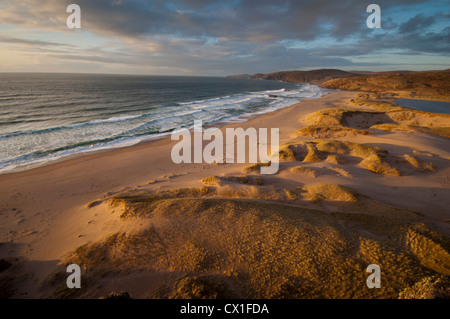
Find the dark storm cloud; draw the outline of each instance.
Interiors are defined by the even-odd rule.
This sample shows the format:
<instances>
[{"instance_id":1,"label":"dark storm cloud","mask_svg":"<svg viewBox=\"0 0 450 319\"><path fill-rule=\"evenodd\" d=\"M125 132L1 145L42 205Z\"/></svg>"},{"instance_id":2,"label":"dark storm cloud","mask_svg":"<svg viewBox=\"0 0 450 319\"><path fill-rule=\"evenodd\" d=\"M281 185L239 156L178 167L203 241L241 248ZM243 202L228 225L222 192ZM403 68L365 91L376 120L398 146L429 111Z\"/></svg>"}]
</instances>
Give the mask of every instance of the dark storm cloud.
<instances>
[{"instance_id":1,"label":"dark storm cloud","mask_svg":"<svg viewBox=\"0 0 450 319\"><path fill-rule=\"evenodd\" d=\"M187 66L193 70L207 70L211 73L226 73L265 72L306 67L318 67L362 66L366 64L352 62L352 57L368 56L387 50L400 50L405 53L432 53L447 57L450 50L450 27L445 28L445 21L449 20L448 12L441 12L436 16L429 1L411 0L338 0L334 1L316 0L245 0L217 1L195 0L154 1L132 0L49 0L17 2L12 0L4 0L0 4L0 20L2 24L31 26L61 32L71 32L65 26L67 5L74 2L81 6L82 20L82 30L120 42L122 50L112 51L100 49L91 56L85 48L81 60L132 65L146 64L179 68ZM382 30L371 30L366 27L367 6L374 2L381 6L382 14ZM43 40L35 46L49 47L55 43ZM1 42L21 41L17 37L0 41ZM76 60L76 56L65 55L67 59ZM444 1L435 0L442 7Z\"/></svg>"},{"instance_id":2,"label":"dark storm cloud","mask_svg":"<svg viewBox=\"0 0 450 319\"><path fill-rule=\"evenodd\" d=\"M79 0L78 4L83 8L84 20L93 30L126 36L153 35L168 35L182 37L207 37L218 38L224 41L245 41L255 43L271 43L275 41L285 39L312 40L327 34L337 38L342 38L368 30L365 23L368 15L366 8L372 1L349 0L345 1L313 0L298 1L282 0L206 1L199 0L158 1L140 1L136 0L117 2L106 0L95 1ZM419 3L424 1L405 0L389 1L381 0L376 2L385 10L401 5ZM413 27L417 28L430 25L433 18L420 16L404 27Z\"/></svg>"},{"instance_id":3,"label":"dark storm cloud","mask_svg":"<svg viewBox=\"0 0 450 319\"><path fill-rule=\"evenodd\" d=\"M379 38L382 48L405 48L413 52L434 53L440 53L447 56L450 54L450 26L439 32L421 32L419 31L390 37L386 36L383 38Z\"/></svg>"},{"instance_id":4,"label":"dark storm cloud","mask_svg":"<svg viewBox=\"0 0 450 319\"><path fill-rule=\"evenodd\" d=\"M420 29L428 27L434 23L436 19L435 16L424 16L423 14L419 14L414 17L410 19L406 22L401 25L399 29L400 34L401 33L406 33L415 32Z\"/></svg>"},{"instance_id":5,"label":"dark storm cloud","mask_svg":"<svg viewBox=\"0 0 450 319\"><path fill-rule=\"evenodd\" d=\"M298 1L280 0L205 1L201 0L178 0L169 2L160 0L153 1L131 0L77 0L76 3L82 8L83 27L93 31L133 37L138 36L170 35L194 37L206 36L216 38L264 43L282 39L290 39L311 40L321 35L328 34L337 37L349 36L364 29L367 16L366 7L372 1L350 0L345 1L313 0ZM42 25L48 24L54 26L56 20L66 20L65 7L74 0L43 0L38 3L25 5L15 5L11 0L9 10L15 14L1 20L13 23L28 23L31 16L36 18L31 21L37 21ZM419 3L422 1L406 0L393 1L380 0L376 2L385 10L399 5ZM429 19L419 16L409 25L418 27Z\"/></svg>"}]
</instances>

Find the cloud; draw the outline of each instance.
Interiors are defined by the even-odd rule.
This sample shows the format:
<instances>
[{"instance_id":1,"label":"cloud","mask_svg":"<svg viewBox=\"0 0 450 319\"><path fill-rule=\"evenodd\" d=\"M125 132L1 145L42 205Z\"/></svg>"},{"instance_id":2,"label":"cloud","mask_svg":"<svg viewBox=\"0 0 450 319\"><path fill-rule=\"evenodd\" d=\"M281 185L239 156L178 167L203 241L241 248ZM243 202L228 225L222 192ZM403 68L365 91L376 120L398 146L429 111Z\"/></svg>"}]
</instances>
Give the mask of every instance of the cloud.
<instances>
[{"instance_id":1,"label":"cloud","mask_svg":"<svg viewBox=\"0 0 450 319\"><path fill-rule=\"evenodd\" d=\"M169 2L161 0L150 1L134 0L125 1L99 0L78 0L77 4L81 7L82 13L83 28L95 33L133 37L139 36L174 35L180 37L203 37L226 38L232 41L245 41L255 43L271 43L280 39L310 40L327 34L337 37L349 36L365 29L366 10L367 4L359 0L341 1L309 0L299 1L277 0L208 1L198 0L178 0ZM23 24L54 28L58 25L64 27L67 15L65 8L74 0L42 0L38 2L30 1L19 4L11 0L4 0L3 9L0 15L2 21L13 24ZM390 1L380 0L383 11L402 4L417 3L421 1ZM429 18L418 15L404 26L430 24Z\"/></svg>"},{"instance_id":2,"label":"cloud","mask_svg":"<svg viewBox=\"0 0 450 319\"><path fill-rule=\"evenodd\" d=\"M428 27L434 23L436 19L435 16L425 16L421 13L419 14L418 14L414 17L410 19L406 22L401 25L400 24L399 31L401 33L411 33Z\"/></svg>"},{"instance_id":3,"label":"cloud","mask_svg":"<svg viewBox=\"0 0 450 319\"><path fill-rule=\"evenodd\" d=\"M23 44L35 46L56 46L73 47L73 45L54 42L45 41L39 40L33 40L16 38L3 36L0 35L0 42L7 43Z\"/></svg>"},{"instance_id":4,"label":"cloud","mask_svg":"<svg viewBox=\"0 0 450 319\"><path fill-rule=\"evenodd\" d=\"M215 74L263 72L308 67L347 67L365 66L369 64L355 62L354 57L367 56L376 61L383 52L396 50L405 54L434 54L447 57L450 51L449 28L442 27L448 19L448 13L444 12L433 15L439 6L445 6L445 1L437 0L431 2L416 0L377 0L382 10L382 30L369 30L366 25L366 8L370 1L352 0L341 1L309 0L235 0L231 1L181 0L168 1L120 0L76 0L81 9L82 29L80 36L71 41L69 36L75 32L66 28L67 6L74 0L53 0L25 1L3 0L0 4L0 24L13 29L4 36L0 36L0 42L27 46L26 51L31 52L29 46L35 46L37 54L52 50L51 57L72 62L116 64L162 69L181 70L203 74ZM69 46L47 36L38 40L29 38L26 34L14 34L14 26L19 29L34 28L36 34L48 35L55 32L68 35L67 43L80 50L79 54L54 51L59 47ZM91 42L98 38L107 43L113 42L113 46L89 47L89 44L75 42L87 34L92 35ZM297 42L302 45L290 48L286 43Z\"/></svg>"}]
</instances>

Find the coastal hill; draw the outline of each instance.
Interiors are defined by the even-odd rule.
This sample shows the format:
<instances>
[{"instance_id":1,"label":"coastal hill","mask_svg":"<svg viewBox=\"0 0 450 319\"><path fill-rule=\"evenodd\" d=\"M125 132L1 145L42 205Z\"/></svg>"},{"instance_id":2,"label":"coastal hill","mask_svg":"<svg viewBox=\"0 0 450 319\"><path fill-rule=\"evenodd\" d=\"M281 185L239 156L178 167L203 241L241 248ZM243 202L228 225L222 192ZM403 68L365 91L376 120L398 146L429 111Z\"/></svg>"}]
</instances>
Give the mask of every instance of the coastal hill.
<instances>
[{"instance_id":1,"label":"coastal hill","mask_svg":"<svg viewBox=\"0 0 450 319\"><path fill-rule=\"evenodd\" d=\"M446 101L450 101L450 69L445 70L414 72L381 72L366 76L361 76L349 78L337 78L322 82L321 86L325 88L355 91L361 91L388 94L399 97L412 98L419 98Z\"/></svg>"},{"instance_id":2,"label":"coastal hill","mask_svg":"<svg viewBox=\"0 0 450 319\"><path fill-rule=\"evenodd\" d=\"M301 71L283 71L265 74L259 73L254 74L250 75L248 74L232 75L228 77L246 78L283 81L288 82L303 83L320 84L326 81L338 78L342 78L353 77L361 75L357 73L349 72L337 69L317 69L319 70Z\"/></svg>"},{"instance_id":3,"label":"coastal hill","mask_svg":"<svg viewBox=\"0 0 450 319\"><path fill-rule=\"evenodd\" d=\"M283 81L285 82L307 83L319 85L325 88L353 91L360 91L376 93L394 97L426 99L445 101L450 101L450 69L445 70L425 71L408 71L404 70L398 71L377 72L363 71L345 71L337 69L319 69L307 71L283 71L265 74L259 73L251 75L245 74L229 76L233 77Z\"/></svg>"}]
</instances>

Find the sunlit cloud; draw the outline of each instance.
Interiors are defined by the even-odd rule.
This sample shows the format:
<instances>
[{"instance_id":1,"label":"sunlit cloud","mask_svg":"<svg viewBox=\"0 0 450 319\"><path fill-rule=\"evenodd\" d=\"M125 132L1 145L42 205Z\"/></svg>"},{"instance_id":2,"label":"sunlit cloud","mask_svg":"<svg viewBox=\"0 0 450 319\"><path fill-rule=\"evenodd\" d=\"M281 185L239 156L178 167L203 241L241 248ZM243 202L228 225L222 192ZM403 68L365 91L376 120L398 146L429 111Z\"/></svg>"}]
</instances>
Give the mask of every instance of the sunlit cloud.
<instances>
[{"instance_id":1,"label":"sunlit cloud","mask_svg":"<svg viewBox=\"0 0 450 319\"><path fill-rule=\"evenodd\" d=\"M238 73L267 72L290 69L332 68L373 70L406 69L450 68L450 8L447 1L391 1L383 0L377 2L382 9L382 29L376 30L368 29L365 23L367 3L359 1L272 1L266 0L224 1L180 0L175 1L101 0L96 1L80 0L75 2L81 7L82 28L70 30L66 25L67 13L66 8L73 0L12 1L4 0L0 2L0 40L2 61L0 72L81 72L158 74L223 75Z\"/></svg>"}]
</instances>

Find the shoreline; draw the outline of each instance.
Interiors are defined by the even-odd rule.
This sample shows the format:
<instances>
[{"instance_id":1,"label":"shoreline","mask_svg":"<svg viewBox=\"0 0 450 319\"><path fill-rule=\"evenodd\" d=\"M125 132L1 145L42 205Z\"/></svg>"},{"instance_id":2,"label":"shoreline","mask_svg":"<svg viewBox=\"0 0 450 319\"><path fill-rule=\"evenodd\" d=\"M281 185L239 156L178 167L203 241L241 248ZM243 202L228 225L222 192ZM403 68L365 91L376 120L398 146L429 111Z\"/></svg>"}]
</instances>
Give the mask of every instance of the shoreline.
<instances>
[{"instance_id":1,"label":"shoreline","mask_svg":"<svg viewBox=\"0 0 450 319\"><path fill-rule=\"evenodd\" d=\"M67 155L63 155L55 159L49 159L21 165L7 170L0 170L0 176L18 173L36 169L42 167L57 164L69 160L100 153L108 152L120 149L124 149L165 139L170 139L171 132L165 132L163 133L155 134L158 136L148 136L137 142L130 145L120 146L114 146L97 149L90 151L89 150ZM210 128L214 127L220 129L225 126L240 123L245 123L252 119L269 114L277 112L281 110L295 106L301 103L322 98L332 93L341 92L351 92L355 94L361 93L358 91L351 91L336 89L329 89L331 92L326 93L320 97L311 99L309 98L279 109L257 113L242 115L234 119L225 121L221 121L211 124L203 125L204 128ZM435 102L441 102L430 99L424 99L412 97L408 98L396 97L392 97L391 99L393 103L404 108L423 112L439 114L447 114L449 113L444 113L422 110L407 106L395 103L399 100L413 100ZM192 125L187 129L192 130ZM276 80L268 80L272 82ZM319 84L318 86L322 88Z\"/></svg>"},{"instance_id":2,"label":"shoreline","mask_svg":"<svg viewBox=\"0 0 450 319\"><path fill-rule=\"evenodd\" d=\"M0 175L11 174L41 167L58 163L62 161L68 160L82 156L87 156L91 154L106 152L118 149L126 148L167 138L170 138L171 131L167 132L163 132L151 135L146 135L142 137L136 136L130 138L119 143L110 145L99 144L94 146L92 150L89 149L65 155L58 155L54 158L36 158L33 162L25 164L20 164L12 168L7 167L0 169ZM254 118L267 114L278 111L283 109L311 99L312 98L295 98L298 100L287 106L282 106L274 110L267 109L265 110L252 113L243 114L226 120L222 120L215 123L204 125L204 127L215 127L220 128L224 126L236 123L244 123ZM320 93L323 96L338 90L325 89L318 86L316 86L324 91ZM193 124L187 127L191 131L193 127ZM298 83L310 85L309 83ZM138 141L133 141L134 138ZM286 99L287 104L288 99Z\"/></svg>"},{"instance_id":3,"label":"shoreline","mask_svg":"<svg viewBox=\"0 0 450 319\"><path fill-rule=\"evenodd\" d=\"M103 168L99 170L90 170L94 175L100 178L104 175L123 175L119 172L125 167L130 166L123 162L119 165L111 165L110 169L101 166L101 162L108 159L108 163L115 163L117 159L123 160L131 158L136 161L139 157L134 154L145 155L138 161L141 166L146 155L150 162L154 163L149 154L153 148L165 151L159 152L167 157L160 166L165 168L160 171L178 171L181 166L192 166L196 168L200 166L212 166L217 165L204 163L196 164L173 164L170 159L170 149L177 141L172 141L168 135L164 137L144 140L129 146L92 151L92 153L81 153L69 155L30 169L8 172L0 174L0 190L8 188L4 185L15 180L40 177L58 170L58 175L64 175L66 169L68 176L73 171L72 167L78 167L82 170L87 169L87 163ZM223 133L227 127L241 127L245 129L249 127L265 127L269 128L280 126L280 145L287 141L293 139L291 133L307 125L296 119L299 119L314 111L338 105L345 105L345 102L360 93L353 91L337 90L315 99L308 99L284 108L252 117L243 122L235 122L231 123L221 122L203 126L203 128L218 127ZM125 186L140 184L135 182L136 178L128 178L113 188L117 189ZM246 164L228 164L232 166L231 170L238 170ZM283 124L274 126L272 122L278 118L283 118ZM109 186L97 193L106 193ZM445 138L435 137L446 142ZM144 165L133 171L143 169ZM289 114L296 114L291 118ZM165 167L167 163L170 168ZM21 183L13 183L18 185Z\"/></svg>"},{"instance_id":4,"label":"shoreline","mask_svg":"<svg viewBox=\"0 0 450 319\"><path fill-rule=\"evenodd\" d=\"M419 212L421 221L450 236L447 208L449 204L446 197L450 184L445 178L450 176L448 138L418 133L375 131L372 135L338 136L332 138L343 142L379 146L394 156L414 153L421 160L431 160L437 169L433 172L423 173L397 166L406 173L400 177L373 173L356 165L354 156L349 156L346 164L338 165L324 160L313 162L294 160L280 161L280 169L277 174L259 176L258 172L250 172L243 169L249 164L185 164L173 164L170 154L173 145L177 143L168 137L121 148L105 150L68 159L24 171L0 175L0 250L0 259L14 261L15 265L9 271L19 278L25 274L31 274L35 280L18 283L15 298L21 298L19 292L27 292L26 298L35 298L43 296L40 285L69 253L78 247L96 243L118 232L133 234L148 227L150 220L138 218L123 221L107 202L112 198L119 196L148 196L159 192L168 193L178 189L185 190L203 188L207 177L215 176L224 184L212 187L227 192L255 191L259 188L277 195L298 192L298 198L274 201L279 204L300 209L314 209L325 212L337 212L341 210L364 214L374 208L385 210L392 206L409 216L412 210ZM308 126L306 119L311 115L330 108L356 108L348 105L359 93L351 91L336 91L316 99L309 99L281 109L250 118L246 122L230 123L219 127L222 132L229 127L280 128L280 145L287 142L301 145L320 138L292 134ZM316 185L339 185L357 190L360 199L354 204L336 201L315 202L303 199L298 189ZM258 208L260 202L271 203L270 199L249 197ZM294 174L292 170L297 165L303 167L308 174ZM249 179L248 185L231 182L243 176ZM117 290L126 288L105 283L104 289ZM146 292L138 289L132 292L133 296L146 297ZM218 193L211 198L228 200ZM361 121L348 117L349 124ZM361 208L366 201L370 208ZM367 110L367 105L356 109ZM380 116L375 112L369 116Z\"/></svg>"},{"instance_id":5,"label":"shoreline","mask_svg":"<svg viewBox=\"0 0 450 319\"><path fill-rule=\"evenodd\" d=\"M161 139L148 141L134 145L120 148L100 151L89 154L79 154L72 158L64 158L50 164L18 172L0 174L0 200L5 208L24 205L33 211L39 210L31 204L37 198L44 198L40 209L45 210L59 208L66 212L75 207L81 207L106 193L117 192L127 188L135 188L135 185L148 185L149 180L158 180L165 175L193 175L186 181L181 181L169 186L184 185L188 187L199 185L199 176L205 175L211 169L225 170L231 172L240 170L247 164L228 164L221 166L203 163L199 164L174 164L171 160L170 154L172 147L179 141L172 141L169 136ZM237 123L232 123L219 127L223 131L229 127L241 127L245 129L249 127L280 127L280 144L290 139L289 134L299 127L298 117L328 106L328 102L353 96L354 92L334 92L317 99L307 100L279 110L251 118L247 122ZM11 204L17 198L23 198L25 194L32 194L32 200L20 201L16 204Z\"/></svg>"},{"instance_id":6,"label":"shoreline","mask_svg":"<svg viewBox=\"0 0 450 319\"><path fill-rule=\"evenodd\" d=\"M18 173L38 168L56 164L64 161L86 156L122 149L126 149L138 145L150 143L164 139L170 139L171 132L165 132L163 133L154 134L157 136L147 136L137 142L130 145L120 146L122 145L101 148L90 151L89 150L67 155L63 155L57 158L44 160L22 165L6 170L0 170L0 176ZM204 128L218 128L220 129L225 126L234 124L245 123L254 118L279 111L296 105L309 100L314 100L319 98L307 98L296 102L288 106L282 107L278 109L242 115L230 120L222 121L210 124L203 125ZM331 93L336 92L340 90L327 90L332 92L324 93L319 99ZM194 128L191 126L187 128L191 131Z\"/></svg>"}]
</instances>

